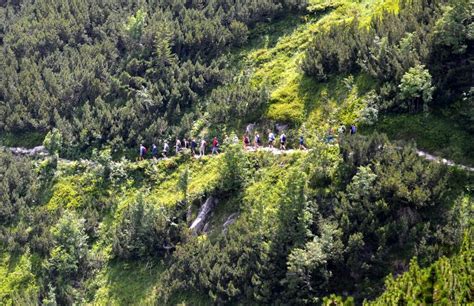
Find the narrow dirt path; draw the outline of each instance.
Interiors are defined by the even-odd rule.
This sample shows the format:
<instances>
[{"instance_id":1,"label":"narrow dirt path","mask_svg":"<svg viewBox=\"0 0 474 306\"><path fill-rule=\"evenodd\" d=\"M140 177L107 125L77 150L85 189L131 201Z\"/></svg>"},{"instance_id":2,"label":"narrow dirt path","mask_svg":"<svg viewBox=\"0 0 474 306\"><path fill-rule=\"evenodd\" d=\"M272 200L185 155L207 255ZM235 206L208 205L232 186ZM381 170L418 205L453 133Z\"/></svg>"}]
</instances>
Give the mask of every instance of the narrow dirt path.
<instances>
[{"instance_id":1,"label":"narrow dirt path","mask_svg":"<svg viewBox=\"0 0 474 306\"><path fill-rule=\"evenodd\" d=\"M445 159L445 158L440 157L433 155L421 150L417 150L417 155L426 159L427 160L435 162L444 164L448 166L462 168L460 169L466 170L472 172L474 172L474 167L470 167L465 165L455 163L454 161Z\"/></svg>"},{"instance_id":2,"label":"narrow dirt path","mask_svg":"<svg viewBox=\"0 0 474 306\"><path fill-rule=\"evenodd\" d=\"M49 152L42 146L35 147L31 149L24 148L20 147L10 147L0 146L0 150L4 150L9 151L16 155L35 157L45 157L49 155ZM451 160L436 156L429 153L421 150L417 150L416 152L418 156L422 157L429 161L443 164L448 166L455 167L471 172L474 172L474 167L458 164ZM249 152L263 151L270 152L275 155L292 154L301 151L295 149L281 150L277 148L273 148L263 147L257 149L250 147L245 150ZM60 159L61 162L68 164L74 162L66 159ZM80 162L84 163L93 164L93 162L86 160L81 159ZM194 157L199 158L199 156L197 155ZM310 149L306 151L310 151Z\"/></svg>"}]
</instances>

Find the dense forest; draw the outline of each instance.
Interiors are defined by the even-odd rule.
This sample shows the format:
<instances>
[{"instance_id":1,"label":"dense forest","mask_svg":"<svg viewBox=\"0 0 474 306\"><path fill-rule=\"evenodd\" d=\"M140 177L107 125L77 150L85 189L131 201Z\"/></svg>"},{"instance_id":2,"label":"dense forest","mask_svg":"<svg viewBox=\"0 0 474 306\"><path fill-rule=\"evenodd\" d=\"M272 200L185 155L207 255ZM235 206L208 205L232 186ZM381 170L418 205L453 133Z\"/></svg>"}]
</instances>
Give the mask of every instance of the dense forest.
<instances>
[{"instance_id":1,"label":"dense forest","mask_svg":"<svg viewBox=\"0 0 474 306\"><path fill-rule=\"evenodd\" d=\"M2 10L2 69L0 129L13 132L32 131L46 132L53 127L59 127L65 139L76 151L107 144L115 149L136 145L142 141L184 133L192 129L192 122L199 117L203 98L214 88L225 83L231 77L228 51L247 42L250 27L259 22L303 9L304 5L300 0L267 1L258 0L228 1L184 1L132 1L128 4L115 1L35 1L9 5Z\"/></svg>"},{"instance_id":2,"label":"dense forest","mask_svg":"<svg viewBox=\"0 0 474 306\"><path fill-rule=\"evenodd\" d=\"M469 0L100 0L8 0L0 2L0 305L388 305L429 304L463 305L474 302L473 226L474 198L474 4ZM217 137L219 154L197 156L187 147L174 146L175 139L195 139L200 145ZM21 155L10 147L31 147L43 145L45 154ZM156 144L160 153L165 143L173 147L161 158L150 147ZM267 147L269 133L276 133L275 148ZM241 145L243 134L251 138L251 145ZM288 141L278 149L282 133ZM141 143L151 150L138 150Z\"/></svg>"}]
</instances>

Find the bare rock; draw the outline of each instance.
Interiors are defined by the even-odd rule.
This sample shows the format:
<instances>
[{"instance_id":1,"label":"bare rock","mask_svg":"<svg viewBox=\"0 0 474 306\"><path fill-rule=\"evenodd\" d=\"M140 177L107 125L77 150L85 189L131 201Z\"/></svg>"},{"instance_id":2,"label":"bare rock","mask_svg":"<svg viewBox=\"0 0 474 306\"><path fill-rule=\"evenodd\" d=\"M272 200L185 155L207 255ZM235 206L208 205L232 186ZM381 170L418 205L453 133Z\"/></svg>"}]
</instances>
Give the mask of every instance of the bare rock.
<instances>
[{"instance_id":1,"label":"bare rock","mask_svg":"<svg viewBox=\"0 0 474 306\"><path fill-rule=\"evenodd\" d=\"M229 226L234 223L237 219L239 215L239 213L232 213L227 219L224 223L223 226L223 233L226 233Z\"/></svg>"},{"instance_id":2,"label":"bare rock","mask_svg":"<svg viewBox=\"0 0 474 306\"><path fill-rule=\"evenodd\" d=\"M12 147L8 149L15 155L32 156L45 156L49 155L49 153L47 149L43 146L37 146L31 149L20 147Z\"/></svg>"},{"instance_id":3,"label":"bare rock","mask_svg":"<svg viewBox=\"0 0 474 306\"><path fill-rule=\"evenodd\" d=\"M279 133L280 133L288 129L288 125L286 124L276 124L275 127L278 132Z\"/></svg>"},{"instance_id":4,"label":"bare rock","mask_svg":"<svg viewBox=\"0 0 474 306\"><path fill-rule=\"evenodd\" d=\"M201 207L200 209L197 217L193 222L190 227L191 232L192 231L193 235L197 235L201 233L203 230L205 226L207 220L210 214L217 203L217 199L213 198L214 197L209 197Z\"/></svg>"},{"instance_id":5,"label":"bare rock","mask_svg":"<svg viewBox=\"0 0 474 306\"><path fill-rule=\"evenodd\" d=\"M255 128L256 124L254 123L252 124L248 124L246 128L246 132L247 134L251 134Z\"/></svg>"}]
</instances>

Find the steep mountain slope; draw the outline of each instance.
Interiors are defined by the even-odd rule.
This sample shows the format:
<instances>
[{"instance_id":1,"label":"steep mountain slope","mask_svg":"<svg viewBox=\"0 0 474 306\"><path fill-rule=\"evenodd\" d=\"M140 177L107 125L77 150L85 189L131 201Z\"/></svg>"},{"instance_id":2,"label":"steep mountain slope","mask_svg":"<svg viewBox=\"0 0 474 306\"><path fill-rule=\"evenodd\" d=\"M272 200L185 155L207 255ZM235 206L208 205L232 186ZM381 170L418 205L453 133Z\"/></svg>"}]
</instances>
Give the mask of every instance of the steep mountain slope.
<instances>
[{"instance_id":1,"label":"steep mountain slope","mask_svg":"<svg viewBox=\"0 0 474 306\"><path fill-rule=\"evenodd\" d=\"M329 0L293 1L100 1L42 1L1 4L2 81L0 96L0 141L7 145L45 143L52 155L42 159L15 156L0 150L0 304L176 305L243 304L358 304L435 303L472 303L472 244L473 178L471 172L435 163L418 156L415 145L472 166L472 47L472 5L467 1ZM165 159L136 160L136 146L141 142L159 144L174 137L204 139L220 136L222 154L197 158L187 150ZM294 150L275 155L269 150L244 150L232 140L240 138L249 125L266 140L267 131L285 127L289 147L297 148L300 134L312 150ZM359 128L355 136L337 129L354 124Z\"/></svg>"}]
</instances>

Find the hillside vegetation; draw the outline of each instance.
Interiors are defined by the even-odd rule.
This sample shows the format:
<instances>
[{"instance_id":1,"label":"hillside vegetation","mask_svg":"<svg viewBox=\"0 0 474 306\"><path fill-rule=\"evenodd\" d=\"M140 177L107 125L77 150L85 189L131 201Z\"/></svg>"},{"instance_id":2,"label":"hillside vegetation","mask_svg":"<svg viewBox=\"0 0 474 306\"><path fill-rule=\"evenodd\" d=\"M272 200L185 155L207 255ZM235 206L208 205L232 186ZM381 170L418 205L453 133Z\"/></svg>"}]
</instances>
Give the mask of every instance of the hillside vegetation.
<instances>
[{"instance_id":1,"label":"hillside vegetation","mask_svg":"<svg viewBox=\"0 0 474 306\"><path fill-rule=\"evenodd\" d=\"M0 145L30 147L44 143L50 154L45 157L16 156L0 148L0 305L277 305L432 304L465 305L473 302L473 221L474 201L472 172L419 158L417 148L466 165L473 165L474 102L473 95L473 4L468 0L268 0L64 1L41 0L0 2L0 70ZM158 144L160 152L165 142L180 138L210 141L219 136L221 153L197 158L187 149L164 158L138 159L138 145ZM285 130L289 148L296 149L300 135L311 150L245 150L239 142L244 132L259 133L266 144L268 132ZM352 124L359 129L354 136L347 131Z\"/></svg>"}]
</instances>

